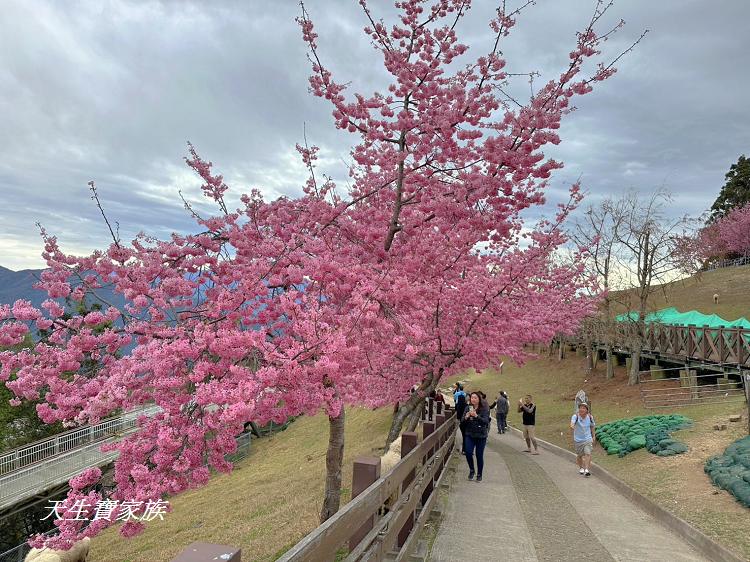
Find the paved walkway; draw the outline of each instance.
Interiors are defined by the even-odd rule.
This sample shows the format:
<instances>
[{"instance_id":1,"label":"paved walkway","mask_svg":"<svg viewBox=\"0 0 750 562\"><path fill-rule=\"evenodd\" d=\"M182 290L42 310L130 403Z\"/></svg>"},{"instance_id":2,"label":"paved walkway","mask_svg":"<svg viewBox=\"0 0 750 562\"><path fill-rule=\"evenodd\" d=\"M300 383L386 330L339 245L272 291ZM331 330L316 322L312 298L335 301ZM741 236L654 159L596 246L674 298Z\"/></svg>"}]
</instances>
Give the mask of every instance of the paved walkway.
<instances>
[{"instance_id":1,"label":"paved walkway","mask_svg":"<svg viewBox=\"0 0 750 562\"><path fill-rule=\"evenodd\" d=\"M702 561L707 560L681 539L602 482L598 481L594 471L589 479L579 475L574 464L546 450L535 456L521 451L526 445L515 433L497 434L493 426L487 443L483 482L467 481L468 468L462 456L458 459L457 470L438 536L434 543L430 560L434 562L450 562L458 560L493 561L499 560L528 561L581 561L598 562L621 561L655 562Z\"/></svg>"}]
</instances>

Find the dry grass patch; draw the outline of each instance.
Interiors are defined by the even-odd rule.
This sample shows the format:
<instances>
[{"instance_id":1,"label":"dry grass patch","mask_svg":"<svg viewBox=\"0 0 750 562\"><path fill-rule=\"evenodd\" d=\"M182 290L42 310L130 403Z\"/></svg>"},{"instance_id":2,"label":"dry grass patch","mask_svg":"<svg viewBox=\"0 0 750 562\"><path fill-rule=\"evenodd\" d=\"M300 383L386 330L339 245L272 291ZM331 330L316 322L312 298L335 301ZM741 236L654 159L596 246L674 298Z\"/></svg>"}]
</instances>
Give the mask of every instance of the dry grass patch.
<instances>
[{"instance_id":1,"label":"dry grass patch","mask_svg":"<svg viewBox=\"0 0 750 562\"><path fill-rule=\"evenodd\" d=\"M243 560L273 561L317 526L324 486L328 423L324 415L299 418L285 431L268 438L252 442L253 450L247 458L237 463L232 474L214 476L204 488L183 493L171 499L172 513L166 514L164 522L154 521L143 534L133 539L123 539L113 527L92 540L90 562L166 562L171 560L190 542L199 541L232 545L243 548ZM390 410L386 408L375 411L353 408L347 410L343 492L342 504L351 499L351 465L356 456L373 454L373 448L382 447L390 421Z\"/></svg>"},{"instance_id":2,"label":"dry grass patch","mask_svg":"<svg viewBox=\"0 0 750 562\"><path fill-rule=\"evenodd\" d=\"M750 317L750 292L748 288L750 284L750 266L724 268L711 271L703 272L698 275L669 283L664 285L663 290L658 290L650 296L649 305L656 310L672 306L683 312L696 309L705 314L716 314L728 320L733 320L742 316ZM627 311L620 305L614 305L618 313ZM719 295L719 303L714 305L713 298L714 293ZM615 301L621 300L621 294L615 294Z\"/></svg>"}]
</instances>

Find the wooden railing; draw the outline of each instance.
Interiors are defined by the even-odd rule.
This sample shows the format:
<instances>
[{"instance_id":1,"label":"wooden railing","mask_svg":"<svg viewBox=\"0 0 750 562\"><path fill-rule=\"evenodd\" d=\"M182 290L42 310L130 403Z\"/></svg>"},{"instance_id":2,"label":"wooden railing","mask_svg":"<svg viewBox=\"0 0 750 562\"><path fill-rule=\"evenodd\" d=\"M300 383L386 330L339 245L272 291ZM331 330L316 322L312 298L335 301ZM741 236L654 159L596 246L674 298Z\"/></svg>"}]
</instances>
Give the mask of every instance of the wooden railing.
<instances>
[{"instance_id":1,"label":"wooden railing","mask_svg":"<svg viewBox=\"0 0 750 562\"><path fill-rule=\"evenodd\" d=\"M418 444L416 433L403 433L402 438L402 459L390 472L380 477L380 459L376 457L361 457L354 462L353 499L338 512L308 535L278 560L285 562L311 562L335 560L356 561L407 560L416 544L417 535L412 529L421 529L430 514L447 461L454 447L457 424L454 412L448 408L441 412L442 404L436 404L436 410L431 421L423 421L423 440Z\"/></svg>"},{"instance_id":2,"label":"wooden railing","mask_svg":"<svg viewBox=\"0 0 750 562\"><path fill-rule=\"evenodd\" d=\"M750 369L750 330L738 328L712 328L708 326L676 326L657 323L646 324L646 332L642 350L666 356L721 365L730 365L745 369ZM614 346L628 349L632 348L632 342L637 340L635 324L623 322L613 340Z\"/></svg>"}]
</instances>

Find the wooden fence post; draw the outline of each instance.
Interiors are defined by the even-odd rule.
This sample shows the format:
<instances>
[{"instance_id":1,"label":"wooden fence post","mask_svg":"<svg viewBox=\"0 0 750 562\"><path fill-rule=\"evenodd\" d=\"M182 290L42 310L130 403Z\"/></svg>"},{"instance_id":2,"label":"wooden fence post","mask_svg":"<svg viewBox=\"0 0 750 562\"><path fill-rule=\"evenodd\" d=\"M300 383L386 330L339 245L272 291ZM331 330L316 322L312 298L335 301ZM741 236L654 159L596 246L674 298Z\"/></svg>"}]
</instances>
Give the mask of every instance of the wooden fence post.
<instances>
[{"instance_id":1,"label":"wooden fence post","mask_svg":"<svg viewBox=\"0 0 750 562\"><path fill-rule=\"evenodd\" d=\"M429 415L429 420L431 421L433 420L434 412L434 400L431 398L427 398L428 409Z\"/></svg>"},{"instance_id":2,"label":"wooden fence post","mask_svg":"<svg viewBox=\"0 0 750 562\"><path fill-rule=\"evenodd\" d=\"M735 340L734 342L735 346L734 352L735 357L735 361L738 365L742 365L743 362L742 357L743 346L742 337L742 333L741 328L737 327L733 329Z\"/></svg>"},{"instance_id":3,"label":"wooden fence post","mask_svg":"<svg viewBox=\"0 0 750 562\"><path fill-rule=\"evenodd\" d=\"M438 414L442 414L443 412L444 403L442 402L436 401L435 403L436 413Z\"/></svg>"},{"instance_id":4,"label":"wooden fence post","mask_svg":"<svg viewBox=\"0 0 750 562\"><path fill-rule=\"evenodd\" d=\"M184 549L172 562L203 562L209 560L220 560L228 562L241 562L241 549L230 546L206 543L198 542L194 542Z\"/></svg>"},{"instance_id":5,"label":"wooden fence post","mask_svg":"<svg viewBox=\"0 0 750 562\"><path fill-rule=\"evenodd\" d=\"M436 431L442 426L446 419L445 414L436 414L434 418L435 424L435 429ZM444 443L445 436L442 436L438 442L437 449Z\"/></svg>"},{"instance_id":6,"label":"wooden fence post","mask_svg":"<svg viewBox=\"0 0 750 562\"><path fill-rule=\"evenodd\" d=\"M417 433L413 432L405 432L402 434L401 449L401 457L402 459L417 446L418 438ZM403 546L412 530L413 526L415 513L412 511L403 526L398 535L397 544L399 548ZM402 492L414 479L416 469L413 469L406 477L402 484Z\"/></svg>"},{"instance_id":7,"label":"wooden fence post","mask_svg":"<svg viewBox=\"0 0 750 562\"><path fill-rule=\"evenodd\" d=\"M427 439L435 430L435 422L423 422L423 441ZM421 504L424 505L432 492L433 488L432 480L430 481L424 491L421 500ZM425 455L423 458L423 465L427 464L434 454L434 447L426 451Z\"/></svg>"},{"instance_id":8,"label":"wooden fence post","mask_svg":"<svg viewBox=\"0 0 750 562\"><path fill-rule=\"evenodd\" d=\"M438 414L435 416L436 426L436 432L446 421L446 416L443 414ZM447 459L444 457L440 459L440 465L439 469L435 472L435 479L439 478L439 476L442 472L444 466ZM448 438L448 434L444 433L443 434L438 441L437 449L441 449L444 444Z\"/></svg>"},{"instance_id":9,"label":"wooden fence post","mask_svg":"<svg viewBox=\"0 0 750 562\"><path fill-rule=\"evenodd\" d=\"M379 457L358 457L353 464L352 494L353 499L380 478L380 466L381 462ZM372 528L374 523L374 514L349 538L349 551L353 550Z\"/></svg>"}]
</instances>

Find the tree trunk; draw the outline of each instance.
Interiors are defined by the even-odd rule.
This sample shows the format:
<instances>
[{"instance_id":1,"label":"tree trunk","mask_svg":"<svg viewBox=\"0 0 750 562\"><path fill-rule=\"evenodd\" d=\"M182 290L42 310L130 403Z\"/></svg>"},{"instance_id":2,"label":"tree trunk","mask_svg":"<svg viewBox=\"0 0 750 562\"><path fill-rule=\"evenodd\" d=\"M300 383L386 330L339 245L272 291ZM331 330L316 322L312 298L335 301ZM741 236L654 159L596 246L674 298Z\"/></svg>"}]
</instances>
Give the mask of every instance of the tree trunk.
<instances>
[{"instance_id":1,"label":"tree trunk","mask_svg":"<svg viewBox=\"0 0 750 562\"><path fill-rule=\"evenodd\" d=\"M637 343L633 348L631 355L631 368L629 376L628 385L634 385L638 384L638 377L640 369L641 343Z\"/></svg>"},{"instance_id":2,"label":"tree trunk","mask_svg":"<svg viewBox=\"0 0 750 562\"><path fill-rule=\"evenodd\" d=\"M586 369L587 373L592 373L594 368L594 360L593 356L595 347L592 341L586 342Z\"/></svg>"},{"instance_id":3,"label":"tree trunk","mask_svg":"<svg viewBox=\"0 0 750 562\"><path fill-rule=\"evenodd\" d=\"M421 409L420 407L416 407L412 412L408 420L407 431L411 432L415 431L420 419Z\"/></svg>"},{"instance_id":4,"label":"tree trunk","mask_svg":"<svg viewBox=\"0 0 750 562\"><path fill-rule=\"evenodd\" d=\"M399 435L406 419L414 412L416 407L421 406L424 397L419 393L424 393L428 394L437 387L439 377L437 381L431 372L423 381L419 388L414 392L406 402L402 403L397 412L394 413L390 429L386 439L385 447L386 451L390 445Z\"/></svg>"},{"instance_id":5,"label":"tree trunk","mask_svg":"<svg viewBox=\"0 0 750 562\"><path fill-rule=\"evenodd\" d=\"M562 361L564 358L564 340L562 336L561 336L559 340L559 348L558 361Z\"/></svg>"},{"instance_id":6,"label":"tree trunk","mask_svg":"<svg viewBox=\"0 0 750 562\"><path fill-rule=\"evenodd\" d=\"M329 439L326 457L326 479L323 505L320 514L320 523L324 522L339 510L341 497L342 467L344 448L345 422L345 415L344 406L342 405L340 414L336 417L329 417Z\"/></svg>"},{"instance_id":7,"label":"tree trunk","mask_svg":"<svg viewBox=\"0 0 750 562\"><path fill-rule=\"evenodd\" d=\"M612 359L613 355L611 346L607 345L606 350L606 379L609 380L614 378L614 367L612 363Z\"/></svg>"}]
</instances>

